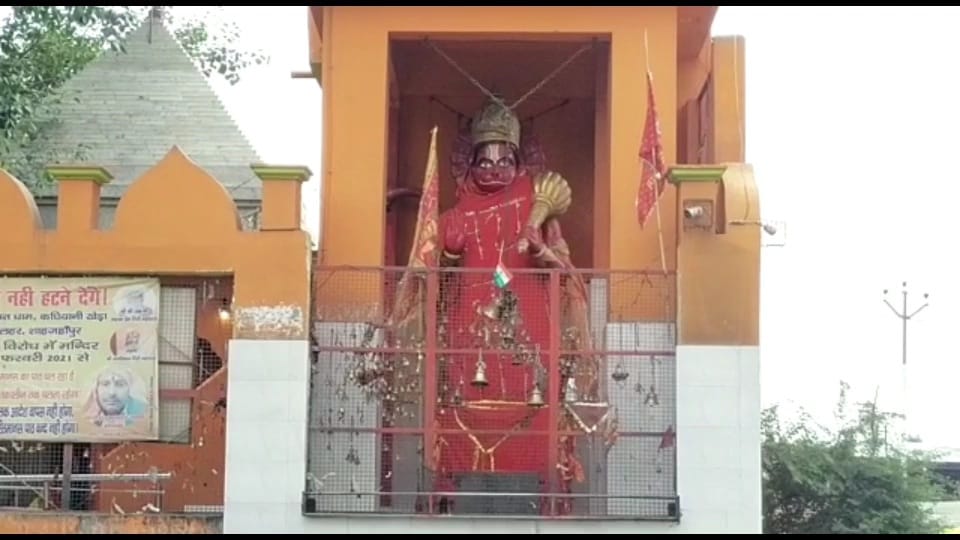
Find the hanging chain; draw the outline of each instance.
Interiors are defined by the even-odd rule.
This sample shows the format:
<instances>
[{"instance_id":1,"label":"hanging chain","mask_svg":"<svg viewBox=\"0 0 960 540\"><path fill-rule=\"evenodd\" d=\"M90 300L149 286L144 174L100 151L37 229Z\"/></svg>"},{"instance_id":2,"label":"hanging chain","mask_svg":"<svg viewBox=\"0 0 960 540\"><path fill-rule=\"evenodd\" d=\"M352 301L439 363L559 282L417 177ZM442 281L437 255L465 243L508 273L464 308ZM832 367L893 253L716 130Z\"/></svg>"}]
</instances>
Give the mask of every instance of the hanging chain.
<instances>
[{"instance_id":1,"label":"hanging chain","mask_svg":"<svg viewBox=\"0 0 960 540\"><path fill-rule=\"evenodd\" d=\"M515 109L533 95L540 90L582 54L593 47L595 43L588 43L576 51L565 61L542 80L512 104L508 106L504 101L489 90L485 86L472 76L452 58L447 54L432 40L425 39L426 43L455 69L459 72L470 82L475 86L486 96L500 105L511 109Z\"/></svg>"}]
</instances>

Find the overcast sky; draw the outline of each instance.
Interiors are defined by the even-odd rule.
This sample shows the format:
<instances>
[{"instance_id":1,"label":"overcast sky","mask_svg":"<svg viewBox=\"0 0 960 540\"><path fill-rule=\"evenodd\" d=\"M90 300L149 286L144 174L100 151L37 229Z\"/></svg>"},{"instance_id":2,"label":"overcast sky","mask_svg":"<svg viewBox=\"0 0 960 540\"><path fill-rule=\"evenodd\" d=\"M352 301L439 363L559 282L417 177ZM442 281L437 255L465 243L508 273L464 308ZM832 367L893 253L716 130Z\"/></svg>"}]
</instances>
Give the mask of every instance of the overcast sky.
<instances>
[{"instance_id":1,"label":"overcast sky","mask_svg":"<svg viewBox=\"0 0 960 540\"><path fill-rule=\"evenodd\" d=\"M821 415L830 415L840 379L851 383L856 398L871 397L876 389L898 407L901 384L900 320L883 304L882 289L890 288L898 307L901 280L909 283L914 308L929 291L931 304L910 323L909 347L911 418L927 446L960 446L960 433L949 429L948 412L959 405L957 354L950 344L960 293L954 276L960 275L960 260L950 247L956 221L951 209L960 193L960 177L948 165L958 141L953 129L960 119L954 33L960 25L960 8L721 7L713 28L713 35L742 34L746 39L746 148L760 184L764 219L786 222L786 246L764 248L762 302L762 392L764 403L798 403ZM308 228L315 235L318 227L321 138L321 92L314 80L289 78L292 70L308 70L306 7L228 7L228 13L242 25L244 43L265 48L274 60L269 66L250 71L238 86L214 83L235 118L268 162L306 165L317 175L304 189Z\"/></svg>"}]
</instances>

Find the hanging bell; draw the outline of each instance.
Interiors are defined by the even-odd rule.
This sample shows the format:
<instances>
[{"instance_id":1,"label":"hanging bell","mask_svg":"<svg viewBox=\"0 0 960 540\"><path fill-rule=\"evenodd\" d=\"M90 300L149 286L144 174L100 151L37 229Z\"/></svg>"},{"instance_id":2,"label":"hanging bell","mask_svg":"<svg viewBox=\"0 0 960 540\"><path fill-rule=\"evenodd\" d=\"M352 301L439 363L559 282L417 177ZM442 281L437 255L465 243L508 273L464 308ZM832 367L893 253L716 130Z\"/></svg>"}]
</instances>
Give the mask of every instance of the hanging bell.
<instances>
[{"instance_id":1,"label":"hanging bell","mask_svg":"<svg viewBox=\"0 0 960 540\"><path fill-rule=\"evenodd\" d=\"M626 380L629 376L629 372L625 370L622 364L618 363L612 375L612 379L616 382L622 382Z\"/></svg>"},{"instance_id":2,"label":"hanging bell","mask_svg":"<svg viewBox=\"0 0 960 540\"><path fill-rule=\"evenodd\" d=\"M482 359L477 361L476 370L473 378L471 384L476 387L486 387L488 384L488 382L485 371L485 366Z\"/></svg>"},{"instance_id":3,"label":"hanging bell","mask_svg":"<svg viewBox=\"0 0 960 540\"><path fill-rule=\"evenodd\" d=\"M455 407L459 407L462 405L463 399L461 392L459 387L457 387L451 399L451 406Z\"/></svg>"},{"instance_id":4,"label":"hanging bell","mask_svg":"<svg viewBox=\"0 0 960 540\"><path fill-rule=\"evenodd\" d=\"M573 377L569 377L567 381L564 394L564 398L567 403L576 403L578 400L576 384Z\"/></svg>"},{"instance_id":5,"label":"hanging bell","mask_svg":"<svg viewBox=\"0 0 960 540\"><path fill-rule=\"evenodd\" d=\"M528 406L533 407L541 407L545 405L543 395L538 385L535 384L528 400Z\"/></svg>"},{"instance_id":6,"label":"hanging bell","mask_svg":"<svg viewBox=\"0 0 960 540\"><path fill-rule=\"evenodd\" d=\"M500 319L501 309L501 299L499 296L492 299L487 305L480 309L480 313L486 318L494 321Z\"/></svg>"}]
</instances>

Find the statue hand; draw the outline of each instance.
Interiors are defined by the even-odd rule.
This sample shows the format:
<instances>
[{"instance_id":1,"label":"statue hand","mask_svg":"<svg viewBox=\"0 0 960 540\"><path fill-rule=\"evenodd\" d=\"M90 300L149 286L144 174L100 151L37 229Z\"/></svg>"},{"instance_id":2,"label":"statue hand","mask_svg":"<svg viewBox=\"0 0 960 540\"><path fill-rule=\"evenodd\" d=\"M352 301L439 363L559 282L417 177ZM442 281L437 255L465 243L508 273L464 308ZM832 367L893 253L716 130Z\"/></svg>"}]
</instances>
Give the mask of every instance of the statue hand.
<instances>
[{"instance_id":1,"label":"statue hand","mask_svg":"<svg viewBox=\"0 0 960 540\"><path fill-rule=\"evenodd\" d=\"M443 250L450 255L461 255L466 247L465 222L463 214L460 210L454 209L448 214L444 232L443 246Z\"/></svg>"},{"instance_id":2,"label":"statue hand","mask_svg":"<svg viewBox=\"0 0 960 540\"><path fill-rule=\"evenodd\" d=\"M538 227L528 226L525 228L518 242L518 248L521 253L526 252L530 252L534 257L538 257L542 256L546 248L542 235Z\"/></svg>"}]
</instances>

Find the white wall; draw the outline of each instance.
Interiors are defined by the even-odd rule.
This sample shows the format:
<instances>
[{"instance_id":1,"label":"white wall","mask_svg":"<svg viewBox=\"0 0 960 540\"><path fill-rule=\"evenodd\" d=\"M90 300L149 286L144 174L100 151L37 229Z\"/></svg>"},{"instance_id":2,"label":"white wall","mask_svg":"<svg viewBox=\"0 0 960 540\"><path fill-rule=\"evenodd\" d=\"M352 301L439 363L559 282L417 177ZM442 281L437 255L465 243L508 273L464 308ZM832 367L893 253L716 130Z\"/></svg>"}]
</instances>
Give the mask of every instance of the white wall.
<instances>
[{"instance_id":1,"label":"white wall","mask_svg":"<svg viewBox=\"0 0 960 540\"><path fill-rule=\"evenodd\" d=\"M306 467L306 443L309 382L309 344L303 341L232 340L229 347L227 402L224 525L224 533L248 532L252 533L292 531L301 528L300 502L305 483Z\"/></svg>"},{"instance_id":2,"label":"white wall","mask_svg":"<svg viewBox=\"0 0 960 540\"><path fill-rule=\"evenodd\" d=\"M678 375L678 488L682 515L681 526L688 530L739 533L760 533L762 529L761 485L760 378L759 349L754 347L704 346L677 346Z\"/></svg>"},{"instance_id":3,"label":"white wall","mask_svg":"<svg viewBox=\"0 0 960 540\"><path fill-rule=\"evenodd\" d=\"M503 519L388 517L303 517L300 505L306 471L307 408L309 385L309 355L307 342L234 340L230 343L224 533L480 533L484 534L507 533L529 534L544 533L761 533L759 350L755 347L678 346L677 396L678 489L682 516L679 523L657 523L632 521Z\"/></svg>"}]
</instances>

